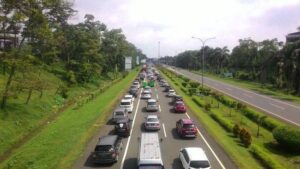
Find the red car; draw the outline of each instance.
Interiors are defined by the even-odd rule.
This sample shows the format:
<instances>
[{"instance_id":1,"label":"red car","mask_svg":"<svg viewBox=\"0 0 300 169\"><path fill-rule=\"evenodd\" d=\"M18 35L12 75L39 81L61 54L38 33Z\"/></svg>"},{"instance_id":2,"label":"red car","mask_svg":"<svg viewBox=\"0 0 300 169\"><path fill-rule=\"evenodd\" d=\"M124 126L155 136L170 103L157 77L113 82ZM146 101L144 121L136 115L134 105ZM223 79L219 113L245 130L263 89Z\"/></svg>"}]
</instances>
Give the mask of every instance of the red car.
<instances>
[{"instance_id":1,"label":"red car","mask_svg":"<svg viewBox=\"0 0 300 169\"><path fill-rule=\"evenodd\" d=\"M194 139L197 135L197 129L194 124L192 120L190 119L181 119L176 122L176 128L178 133L180 137L194 137Z\"/></svg>"},{"instance_id":2,"label":"red car","mask_svg":"<svg viewBox=\"0 0 300 169\"><path fill-rule=\"evenodd\" d=\"M175 101L174 109L176 113L185 113L186 112L186 108L185 104L181 101L177 101L176 103Z\"/></svg>"}]
</instances>

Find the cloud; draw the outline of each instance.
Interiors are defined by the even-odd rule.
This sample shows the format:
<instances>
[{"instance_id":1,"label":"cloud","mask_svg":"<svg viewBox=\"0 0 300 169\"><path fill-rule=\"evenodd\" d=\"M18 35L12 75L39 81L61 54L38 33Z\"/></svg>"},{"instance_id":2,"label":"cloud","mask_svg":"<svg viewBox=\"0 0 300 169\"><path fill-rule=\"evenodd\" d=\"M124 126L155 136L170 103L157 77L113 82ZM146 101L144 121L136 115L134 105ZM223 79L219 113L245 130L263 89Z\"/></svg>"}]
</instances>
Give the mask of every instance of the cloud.
<instances>
[{"instance_id":1,"label":"cloud","mask_svg":"<svg viewBox=\"0 0 300 169\"><path fill-rule=\"evenodd\" d=\"M300 24L300 17L299 13L300 9L300 2L297 0L250 0L212 0L208 1L192 0L100 0L76 0L74 8L79 11L76 21L83 20L83 16L87 13L92 14L99 20L104 23L110 28L122 28L128 40L134 44L139 48L149 57L158 57L158 41L160 41L161 47L161 56L168 55L173 55L185 50L200 49L201 43L191 38L191 36L195 36L204 38L216 36L217 38L208 42L207 44L214 47L220 47L227 46L231 48L238 44L238 39L251 37L255 40L262 40L268 38L278 38L283 41L286 34L295 31Z\"/></svg>"}]
</instances>

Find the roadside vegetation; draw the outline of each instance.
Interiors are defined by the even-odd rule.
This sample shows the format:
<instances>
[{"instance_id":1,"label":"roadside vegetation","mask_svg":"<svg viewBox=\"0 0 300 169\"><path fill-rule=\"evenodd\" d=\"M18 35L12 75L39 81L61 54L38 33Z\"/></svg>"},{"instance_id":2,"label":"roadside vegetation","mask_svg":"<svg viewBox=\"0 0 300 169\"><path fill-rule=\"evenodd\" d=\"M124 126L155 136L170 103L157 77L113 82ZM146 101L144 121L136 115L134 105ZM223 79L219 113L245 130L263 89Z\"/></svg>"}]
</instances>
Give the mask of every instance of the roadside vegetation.
<instances>
[{"instance_id":1,"label":"roadside vegetation","mask_svg":"<svg viewBox=\"0 0 300 169\"><path fill-rule=\"evenodd\" d=\"M211 134L224 149L240 168L250 169L251 168L264 168L279 169L288 168L299 169L300 156L300 152L298 148L300 144L300 128L295 127L273 118L267 115L237 101L229 97L205 87L206 88L201 88L199 83L193 81L164 68L160 68L160 70L166 79L178 94L182 95L187 105Z\"/></svg>"},{"instance_id":2,"label":"roadside vegetation","mask_svg":"<svg viewBox=\"0 0 300 169\"><path fill-rule=\"evenodd\" d=\"M101 126L107 123L107 118L109 118L112 110L129 86L138 74L138 69L136 69L123 78L108 84L111 86L102 92L97 91L73 105L64 110L57 119L51 122L41 130L41 132L22 146L8 159L1 164L0 163L0 168L9 169L40 168L46 169L57 168L70 168L75 160L79 157L80 153L85 149L86 145L90 139Z\"/></svg>"},{"instance_id":3,"label":"roadside vegetation","mask_svg":"<svg viewBox=\"0 0 300 169\"><path fill-rule=\"evenodd\" d=\"M6 0L0 0L0 39L1 43L0 50L0 163L19 152L19 148L38 135L44 128L60 117L65 110L75 106L78 108L85 104L86 100L90 100L101 94L110 86L123 77L127 77L127 73L124 69L124 64L125 56L132 56L133 63L132 67L136 67L135 61L137 56L144 60L146 57L140 50L127 40L121 29L108 29L104 23L96 20L93 15L86 14L83 20L77 23L69 23L69 19L73 17L77 11L73 10L71 1L57 0L54 1L50 0L41 1L35 0L12 1ZM28 159L36 151L40 151L38 146L34 151L28 154ZM51 129L53 133L60 131L60 128ZM53 149L47 153L55 153L55 149ZM44 155L35 159L43 159ZM44 146L39 147L42 151ZM29 167L32 162L28 161ZM54 161L50 160L47 164ZM57 142L61 142L58 138ZM25 161L21 161L24 165ZM9 164L13 163L11 160Z\"/></svg>"},{"instance_id":4,"label":"roadside vegetation","mask_svg":"<svg viewBox=\"0 0 300 169\"><path fill-rule=\"evenodd\" d=\"M207 46L198 50L193 50L185 51L173 57L167 56L160 59L160 63L164 63L185 69L198 71L204 69L205 72L221 76L230 77L236 80L241 80L245 82L255 82L260 84L261 88L265 88L276 91L282 91L287 97L282 94L276 95L285 99L290 99L294 100L296 98L288 95L293 95L297 97L299 102L300 90L300 40L293 42L289 41L285 43L278 41L276 38L263 40L258 42L249 38L239 39L239 44L232 49L231 54L226 46L222 48L218 47L214 48ZM267 91L266 94L270 93L269 90L260 90L262 92ZM204 54L204 59L201 58ZM276 94L273 91L272 94ZM300 27L298 29L300 32Z\"/></svg>"}]
</instances>

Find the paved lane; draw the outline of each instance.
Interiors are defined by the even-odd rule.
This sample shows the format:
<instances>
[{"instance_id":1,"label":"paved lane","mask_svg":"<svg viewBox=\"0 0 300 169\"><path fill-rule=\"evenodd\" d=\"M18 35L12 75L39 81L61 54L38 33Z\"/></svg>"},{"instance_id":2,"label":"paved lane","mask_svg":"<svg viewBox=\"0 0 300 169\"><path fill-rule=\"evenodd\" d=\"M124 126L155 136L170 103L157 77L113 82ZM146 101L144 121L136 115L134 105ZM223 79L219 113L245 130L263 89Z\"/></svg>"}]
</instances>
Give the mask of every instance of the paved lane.
<instances>
[{"instance_id":1,"label":"paved lane","mask_svg":"<svg viewBox=\"0 0 300 169\"><path fill-rule=\"evenodd\" d=\"M259 109L275 117L300 127L300 106L293 103L291 103L272 98L268 96L262 95L249 90L244 89L231 85L215 80L205 77L204 78L204 84L212 88L241 101ZM196 81L201 82L201 76L183 69L175 68L175 69L171 67L167 66L167 68L185 76Z\"/></svg>"}]
</instances>

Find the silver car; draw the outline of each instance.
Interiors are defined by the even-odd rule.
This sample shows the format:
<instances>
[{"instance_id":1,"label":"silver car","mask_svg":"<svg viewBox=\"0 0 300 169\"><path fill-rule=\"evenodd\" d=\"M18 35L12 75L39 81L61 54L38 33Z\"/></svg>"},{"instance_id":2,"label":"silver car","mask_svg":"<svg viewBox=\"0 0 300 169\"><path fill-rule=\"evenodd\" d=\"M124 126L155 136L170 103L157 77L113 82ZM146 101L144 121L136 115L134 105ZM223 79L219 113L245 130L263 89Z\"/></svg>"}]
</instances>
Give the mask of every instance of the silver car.
<instances>
[{"instance_id":1,"label":"silver car","mask_svg":"<svg viewBox=\"0 0 300 169\"><path fill-rule=\"evenodd\" d=\"M147 105L146 110L149 111L158 111L158 109L157 100L153 99L149 99L147 102Z\"/></svg>"},{"instance_id":2,"label":"silver car","mask_svg":"<svg viewBox=\"0 0 300 169\"><path fill-rule=\"evenodd\" d=\"M150 93L147 89L146 91L143 91L141 98L144 99L151 99L151 91Z\"/></svg>"},{"instance_id":3,"label":"silver car","mask_svg":"<svg viewBox=\"0 0 300 169\"><path fill-rule=\"evenodd\" d=\"M144 124L145 129L148 130L160 130L160 123L157 115L148 115L146 118L146 120Z\"/></svg>"},{"instance_id":4,"label":"silver car","mask_svg":"<svg viewBox=\"0 0 300 169\"><path fill-rule=\"evenodd\" d=\"M122 119L126 119L130 118L128 116L127 110L124 108L118 108L114 110L112 118L112 122L116 123L118 121Z\"/></svg>"}]
</instances>

